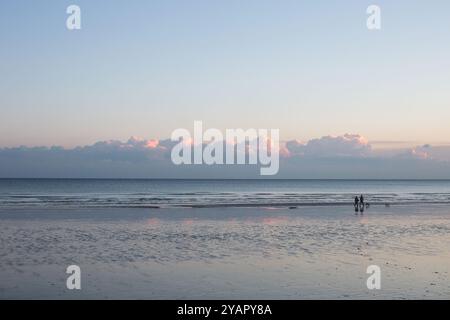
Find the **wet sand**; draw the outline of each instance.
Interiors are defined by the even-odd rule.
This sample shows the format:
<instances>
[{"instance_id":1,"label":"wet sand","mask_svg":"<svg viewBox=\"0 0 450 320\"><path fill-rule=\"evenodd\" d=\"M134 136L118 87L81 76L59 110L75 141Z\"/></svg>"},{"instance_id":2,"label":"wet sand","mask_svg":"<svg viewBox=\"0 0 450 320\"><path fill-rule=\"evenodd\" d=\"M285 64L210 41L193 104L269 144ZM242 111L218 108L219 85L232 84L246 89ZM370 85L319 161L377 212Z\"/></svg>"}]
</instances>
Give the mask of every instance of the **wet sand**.
<instances>
[{"instance_id":1,"label":"wet sand","mask_svg":"<svg viewBox=\"0 0 450 320\"><path fill-rule=\"evenodd\" d=\"M450 299L450 207L443 205L424 206L405 205L388 207L373 206L362 214L355 214L352 207L244 208L99 209L9 209L0 211L0 298L42 299L47 298L66 299L93 298L154 299L437 299ZM67 290L65 268L73 263L81 267L81 290ZM378 265L381 269L381 290L369 290L365 284L369 275L365 272L369 265Z\"/></svg>"}]
</instances>

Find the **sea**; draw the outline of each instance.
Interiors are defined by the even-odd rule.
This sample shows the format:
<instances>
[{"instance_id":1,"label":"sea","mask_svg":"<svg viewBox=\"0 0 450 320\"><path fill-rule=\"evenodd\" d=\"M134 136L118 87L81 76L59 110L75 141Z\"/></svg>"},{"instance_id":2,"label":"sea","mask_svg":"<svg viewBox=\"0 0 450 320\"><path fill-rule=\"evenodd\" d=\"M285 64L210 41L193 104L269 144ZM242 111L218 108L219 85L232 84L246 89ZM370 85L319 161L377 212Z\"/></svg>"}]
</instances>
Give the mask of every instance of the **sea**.
<instances>
[{"instance_id":1,"label":"sea","mask_svg":"<svg viewBox=\"0 0 450 320\"><path fill-rule=\"evenodd\" d=\"M0 208L136 208L199 207L248 207L331 206L352 205L355 196L364 195L366 203L373 205L444 204L450 203L450 180L272 180L163 180L141 179L0 179Z\"/></svg>"}]
</instances>

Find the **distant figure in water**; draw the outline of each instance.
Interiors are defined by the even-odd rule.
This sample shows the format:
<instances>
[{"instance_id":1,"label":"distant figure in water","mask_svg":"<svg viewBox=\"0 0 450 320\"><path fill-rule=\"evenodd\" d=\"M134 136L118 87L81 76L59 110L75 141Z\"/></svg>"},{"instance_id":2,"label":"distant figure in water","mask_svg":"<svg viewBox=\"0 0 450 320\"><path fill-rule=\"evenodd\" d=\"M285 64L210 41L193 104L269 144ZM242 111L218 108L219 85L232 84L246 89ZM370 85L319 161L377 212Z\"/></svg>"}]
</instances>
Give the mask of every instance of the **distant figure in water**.
<instances>
[{"instance_id":1,"label":"distant figure in water","mask_svg":"<svg viewBox=\"0 0 450 320\"><path fill-rule=\"evenodd\" d=\"M363 213L365 208L364 199L363 195L361 193L359 200L360 211L361 215Z\"/></svg>"},{"instance_id":2,"label":"distant figure in water","mask_svg":"<svg viewBox=\"0 0 450 320\"><path fill-rule=\"evenodd\" d=\"M369 208L369 203L365 203L364 201L364 197L362 194L358 197L359 196L355 196L354 202L355 212L361 212L361 214L364 212L365 208Z\"/></svg>"},{"instance_id":3,"label":"distant figure in water","mask_svg":"<svg viewBox=\"0 0 450 320\"><path fill-rule=\"evenodd\" d=\"M356 212L358 212L359 206L359 198L356 196L354 200L355 213Z\"/></svg>"}]
</instances>

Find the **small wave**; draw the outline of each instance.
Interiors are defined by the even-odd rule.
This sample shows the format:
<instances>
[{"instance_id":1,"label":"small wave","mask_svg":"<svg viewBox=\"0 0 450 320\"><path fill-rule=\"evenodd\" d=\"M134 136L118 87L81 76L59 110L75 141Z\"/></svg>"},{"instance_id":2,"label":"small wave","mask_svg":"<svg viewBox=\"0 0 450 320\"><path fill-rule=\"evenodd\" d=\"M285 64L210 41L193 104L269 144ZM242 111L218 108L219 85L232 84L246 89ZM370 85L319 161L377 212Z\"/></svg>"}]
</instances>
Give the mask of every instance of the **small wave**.
<instances>
[{"instance_id":1,"label":"small wave","mask_svg":"<svg viewBox=\"0 0 450 320\"><path fill-rule=\"evenodd\" d=\"M32 208L36 207L43 208L47 207L56 208L109 208L113 207L130 208L154 208L169 207L192 208L235 207L289 207L312 206L352 206L354 195L345 193L309 193L254 193L248 192L242 193L210 193L183 193L179 196L158 194L150 195L121 194L102 196L88 194L84 195L66 195L62 196L52 195L0 195L0 208ZM412 193L410 194L366 194L366 201L372 205L397 205L436 204L450 204L450 194L442 194Z\"/></svg>"}]
</instances>

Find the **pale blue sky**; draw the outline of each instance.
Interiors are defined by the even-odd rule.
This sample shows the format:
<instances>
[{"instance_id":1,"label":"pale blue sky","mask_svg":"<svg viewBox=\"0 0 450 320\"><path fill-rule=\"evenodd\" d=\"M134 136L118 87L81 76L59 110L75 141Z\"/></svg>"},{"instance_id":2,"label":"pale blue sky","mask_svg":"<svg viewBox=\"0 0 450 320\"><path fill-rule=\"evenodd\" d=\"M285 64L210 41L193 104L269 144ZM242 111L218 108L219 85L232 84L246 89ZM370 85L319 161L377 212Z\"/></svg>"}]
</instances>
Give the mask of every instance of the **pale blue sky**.
<instances>
[{"instance_id":1,"label":"pale blue sky","mask_svg":"<svg viewBox=\"0 0 450 320\"><path fill-rule=\"evenodd\" d=\"M437 143L450 141L450 1L236 1L232 0L176 1L49 1L13 0L0 2L0 147L23 145L60 145L69 147L111 139L125 140L133 135L149 138L167 138L174 129L181 127L191 128L194 120L203 120L205 127L230 128L279 128L283 139L308 139L330 134L359 133L370 140L407 141ZM70 4L80 5L82 12L82 31L68 31L65 26L66 7ZM366 7L377 3L382 9L382 31L369 31L366 27Z\"/></svg>"}]
</instances>

